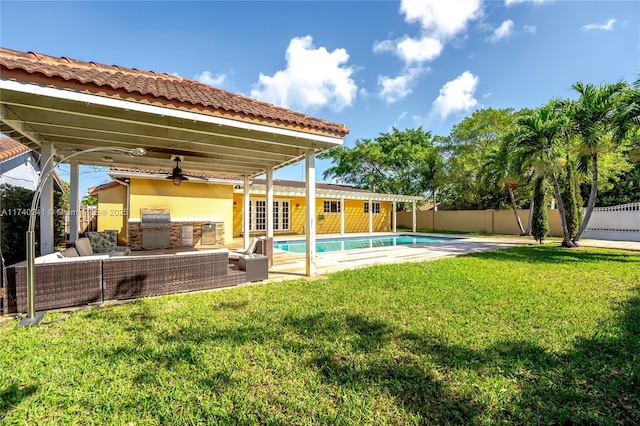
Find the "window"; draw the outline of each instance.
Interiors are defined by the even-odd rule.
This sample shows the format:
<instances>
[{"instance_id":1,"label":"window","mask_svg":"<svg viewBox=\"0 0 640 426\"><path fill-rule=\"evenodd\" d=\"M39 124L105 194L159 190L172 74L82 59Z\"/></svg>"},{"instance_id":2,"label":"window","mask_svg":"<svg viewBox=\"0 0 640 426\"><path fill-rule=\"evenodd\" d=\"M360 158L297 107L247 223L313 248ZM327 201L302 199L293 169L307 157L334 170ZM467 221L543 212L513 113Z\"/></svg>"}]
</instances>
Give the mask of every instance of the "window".
<instances>
[{"instance_id":1,"label":"window","mask_svg":"<svg viewBox=\"0 0 640 426\"><path fill-rule=\"evenodd\" d=\"M341 211L341 203L338 199L338 201L330 200L325 200L324 203L324 213L340 213Z\"/></svg>"},{"instance_id":2,"label":"window","mask_svg":"<svg viewBox=\"0 0 640 426\"><path fill-rule=\"evenodd\" d=\"M266 200L255 200L253 199L249 201L250 207L250 231L262 231L266 230ZM273 201L273 223L274 231L284 231L289 230L290 219L289 215L290 211L290 201Z\"/></svg>"},{"instance_id":3,"label":"window","mask_svg":"<svg viewBox=\"0 0 640 426\"><path fill-rule=\"evenodd\" d=\"M372 202L371 205L372 205L373 213L374 214L380 214L380 203L378 202ZM369 203L368 201L364 203L364 213L367 214L369 213Z\"/></svg>"}]
</instances>

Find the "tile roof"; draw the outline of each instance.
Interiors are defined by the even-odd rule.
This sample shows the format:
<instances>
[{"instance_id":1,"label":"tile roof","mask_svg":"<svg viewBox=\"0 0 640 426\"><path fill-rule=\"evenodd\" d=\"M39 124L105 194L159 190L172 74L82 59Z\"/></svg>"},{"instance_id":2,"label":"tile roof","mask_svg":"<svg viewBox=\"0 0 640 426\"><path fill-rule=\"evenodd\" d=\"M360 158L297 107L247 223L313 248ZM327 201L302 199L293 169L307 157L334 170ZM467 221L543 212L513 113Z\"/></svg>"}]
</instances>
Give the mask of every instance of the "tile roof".
<instances>
[{"instance_id":1,"label":"tile roof","mask_svg":"<svg viewBox=\"0 0 640 426\"><path fill-rule=\"evenodd\" d=\"M316 182L316 189L339 191L358 192L375 194L375 192L368 190L355 187L347 185L335 184L324 183ZM279 179L274 179L273 183L274 187L302 188L306 188L306 182L304 181L283 180ZM266 185L266 180L262 179L253 179L251 183L258 185Z\"/></svg>"},{"instance_id":2,"label":"tile roof","mask_svg":"<svg viewBox=\"0 0 640 426\"><path fill-rule=\"evenodd\" d=\"M0 161L6 160L25 152L30 151L30 148L15 140L11 138L5 137L0 137ZM65 192L63 181L58 174L54 168L51 176L53 176L55 183L57 187L60 192Z\"/></svg>"},{"instance_id":3,"label":"tile roof","mask_svg":"<svg viewBox=\"0 0 640 426\"><path fill-rule=\"evenodd\" d=\"M0 161L6 160L29 150L28 147L13 139L5 137L0 137Z\"/></svg>"},{"instance_id":4,"label":"tile roof","mask_svg":"<svg viewBox=\"0 0 640 426\"><path fill-rule=\"evenodd\" d=\"M95 187L91 187L87 188L87 192L92 195L96 192L97 192L111 188L120 186L123 184L122 183L116 180L103 184L101 184Z\"/></svg>"},{"instance_id":5,"label":"tile roof","mask_svg":"<svg viewBox=\"0 0 640 426\"><path fill-rule=\"evenodd\" d=\"M91 87L100 88L110 97L120 97L134 94L141 95L148 101L164 101L166 106L181 109L192 107L203 107L201 113L222 116L233 114L243 116L248 120L256 119L282 126L293 125L344 136L350 131L344 124L338 124L315 118L280 107L236 94L195 81L163 73L137 70L114 65L110 66L92 62L86 62L64 57L60 58L32 52L22 52L0 47L0 65L2 70L20 70L30 74L46 75L49 84L56 85L56 77L66 81L77 82L84 86L81 90Z\"/></svg>"}]
</instances>

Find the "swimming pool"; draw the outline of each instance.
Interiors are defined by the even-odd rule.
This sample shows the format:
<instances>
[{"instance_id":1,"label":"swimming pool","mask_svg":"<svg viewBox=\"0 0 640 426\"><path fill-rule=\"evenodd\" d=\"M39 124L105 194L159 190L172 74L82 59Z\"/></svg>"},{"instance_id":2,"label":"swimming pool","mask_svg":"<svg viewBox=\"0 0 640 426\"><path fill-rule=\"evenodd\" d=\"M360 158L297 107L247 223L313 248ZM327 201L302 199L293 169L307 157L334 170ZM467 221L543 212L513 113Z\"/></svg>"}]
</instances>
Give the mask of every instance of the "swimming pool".
<instances>
[{"instance_id":1,"label":"swimming pool","mask_svg":"<svg viewBox=\"0 0 640 426\"><path fill-rule=\"evenodd\" d=\"M366 248L406 245L427 244L450 241L455 240L460 238L449 237L415 236L409 235L398 235L394 236L364 237L316 239L316 252L320 253L325 252L345 251ZM278 249L294 253L306 253L306 240L287 240L285 241L274 241L273 249Z\"/></svg>"}]
</instances>

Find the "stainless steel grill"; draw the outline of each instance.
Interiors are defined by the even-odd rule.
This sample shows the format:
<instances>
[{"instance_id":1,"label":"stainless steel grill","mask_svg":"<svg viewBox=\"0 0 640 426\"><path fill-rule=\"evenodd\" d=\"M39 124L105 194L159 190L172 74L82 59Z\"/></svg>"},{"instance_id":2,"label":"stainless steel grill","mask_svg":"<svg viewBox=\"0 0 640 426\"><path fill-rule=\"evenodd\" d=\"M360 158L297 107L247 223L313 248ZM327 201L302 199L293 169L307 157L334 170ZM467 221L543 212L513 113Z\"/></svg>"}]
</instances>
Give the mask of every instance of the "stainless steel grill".
<instances>
[{"instance_id":1,"label":"stainless steel grill","mask_svg":"<svg viewBox=\"0 0 640 426\"><path fill-rule=\"evenodd\" d=\"M141 218L140 227L142 231L142 243L143 249L151 249L166 248L170 247L170 232L171 228L170 215L169 213L142 213Z\"/></svg>"},{"instance_id":2,"label":"stainless steel grill","mask_svg":"<svg viewBox=\"0 0 640 426\"><path fill-rule=\"evenodd\" d=\"M141 215L140 229L162 229L171 228L170 218L170 214L156 213L146 213Z\"/></svg>"}]
</instances>

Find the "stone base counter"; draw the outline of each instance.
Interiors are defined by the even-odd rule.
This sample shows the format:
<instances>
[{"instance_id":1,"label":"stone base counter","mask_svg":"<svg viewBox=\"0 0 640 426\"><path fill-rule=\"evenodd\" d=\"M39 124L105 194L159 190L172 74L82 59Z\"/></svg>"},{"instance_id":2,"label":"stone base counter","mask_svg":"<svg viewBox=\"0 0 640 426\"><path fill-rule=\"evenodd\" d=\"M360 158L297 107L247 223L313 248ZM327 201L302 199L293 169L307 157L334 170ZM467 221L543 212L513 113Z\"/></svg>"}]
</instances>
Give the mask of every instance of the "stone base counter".
<instances>
[{"instance_id":1,"label":"stone base counter","mask_svg":"<svg viewBox=\"0 0 640 426\"><path fill-rule=\"evenodd\" d=\"M169 246L164 243L156 247L146 247L148 249L190 247L207 246L224 246L225 242L225 237L224 222L217 218L197 218L175 219L170 219L169 240ZM130 219L128 223L128 244L131 250L144 250L143 241L143 229L140 228L140 219Z\"/></svg>"}]
</instances>

